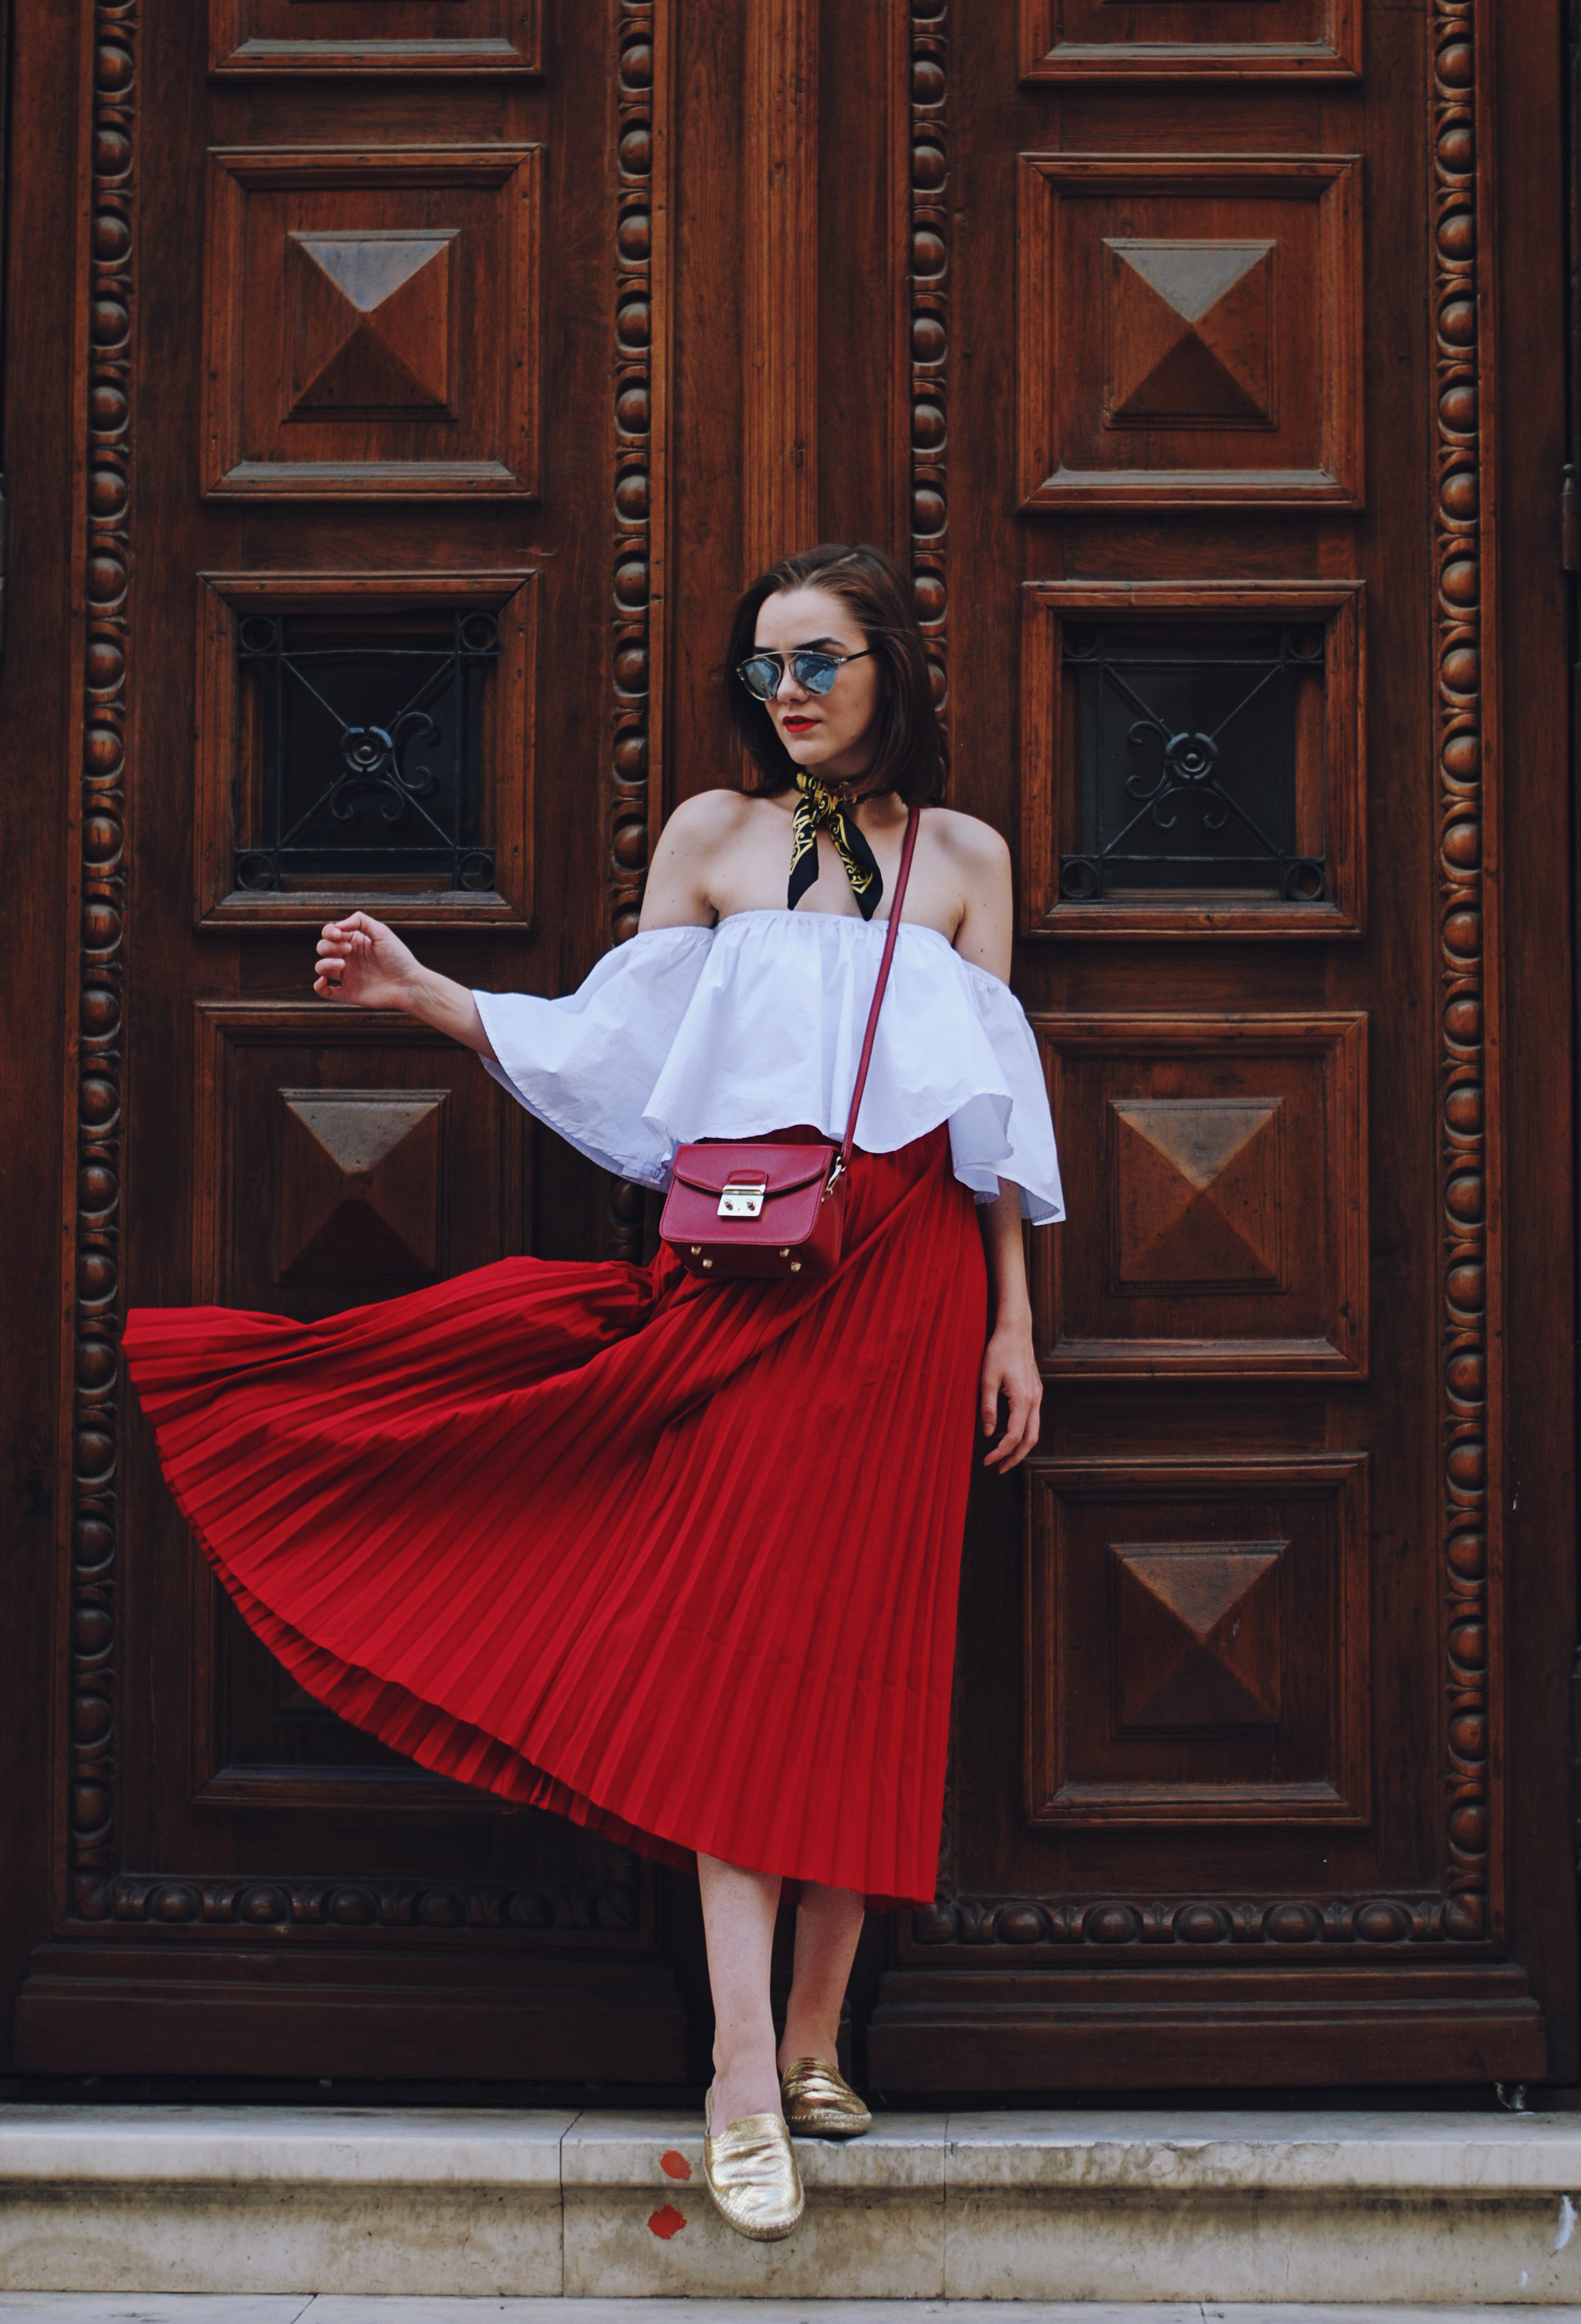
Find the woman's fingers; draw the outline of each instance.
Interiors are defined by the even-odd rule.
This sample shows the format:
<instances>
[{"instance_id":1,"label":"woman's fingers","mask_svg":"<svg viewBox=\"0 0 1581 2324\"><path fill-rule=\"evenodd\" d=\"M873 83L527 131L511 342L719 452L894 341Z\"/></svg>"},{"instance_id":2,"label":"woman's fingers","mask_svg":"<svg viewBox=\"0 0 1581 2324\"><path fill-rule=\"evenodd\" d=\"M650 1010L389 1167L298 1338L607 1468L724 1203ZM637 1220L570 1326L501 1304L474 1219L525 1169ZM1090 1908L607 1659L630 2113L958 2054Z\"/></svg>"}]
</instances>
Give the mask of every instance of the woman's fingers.
<instances>
[{"instance_id":1,"label":"woman's fingers","mask_svg":"<svg viewBox=\"0 0 1581 2324\"><path fill-rule=\"evenodd\" d=\"M1019 1464L1034 1447L1039 1439L1041 1395L1040 1384L1036 1389L1018 1388L1002 1379L995 1382L993 1417L989 1417L986 1390L989 1383L985 1380L985 1433L991 1433L997 1412L998 1393L1002 1386L1008 1407L1004 1430L1000 1441L985 1455L985 1465L998 1468L1002 1473Z\"/></svg>"},{"instance_id":2,"label":"woman's fingers","mask_svg":"<svg viewBox=\"0 0 1581 2324\"><path fill-rule=\"evenodd\" d=\"M317 942L312 989L319 998L343 999L347 970L371 957L372 945L368 936L347 922L326 923Z\"/></svg>"},{"instance_id":3,"label":"woman's fingers","mask_svg":"<svg viewBox=\"0 0 1581 2324\"><path fill-rule=\"evenodd\" d=\"M371 962L373 955L373 941L365 929L354 924L366 918L359 913L347 921L326 923L318 940L312 989L319 998L344 999L347 971Z\"/></svg>"}]
</instances>

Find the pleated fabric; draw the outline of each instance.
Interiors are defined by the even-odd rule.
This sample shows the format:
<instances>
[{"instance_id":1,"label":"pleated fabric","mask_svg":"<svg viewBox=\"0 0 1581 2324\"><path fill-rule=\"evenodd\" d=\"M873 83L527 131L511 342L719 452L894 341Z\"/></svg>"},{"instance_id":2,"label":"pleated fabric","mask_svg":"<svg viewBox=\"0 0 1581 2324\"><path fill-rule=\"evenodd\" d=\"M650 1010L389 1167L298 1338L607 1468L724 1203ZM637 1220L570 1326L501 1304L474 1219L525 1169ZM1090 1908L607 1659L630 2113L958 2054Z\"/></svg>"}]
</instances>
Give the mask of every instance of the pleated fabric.
<instances>
[{"instance_id":1,"label":"pleated fabric","mask_svg":"<svg viewBox=\"0 0 1581 2324\"><path fill-rule=\"evenodd\" d=\"M131 1311L124 1338L128 1366L181 1510L248 1622L301 1685L341 1716L437 1773L567 1815L666 1861L701 1850L742 1867L863 1891L876 1904L926 1901L934 1895L963 1530L985 1315L985 1271L971 1194L955 1179L943 1126L894 1154L853 1157L841 1266L820 1286L698 1282L663 1250L652 1267L513 1259L317 1323L217 1308Z\"/></svg>"}]
</instances>

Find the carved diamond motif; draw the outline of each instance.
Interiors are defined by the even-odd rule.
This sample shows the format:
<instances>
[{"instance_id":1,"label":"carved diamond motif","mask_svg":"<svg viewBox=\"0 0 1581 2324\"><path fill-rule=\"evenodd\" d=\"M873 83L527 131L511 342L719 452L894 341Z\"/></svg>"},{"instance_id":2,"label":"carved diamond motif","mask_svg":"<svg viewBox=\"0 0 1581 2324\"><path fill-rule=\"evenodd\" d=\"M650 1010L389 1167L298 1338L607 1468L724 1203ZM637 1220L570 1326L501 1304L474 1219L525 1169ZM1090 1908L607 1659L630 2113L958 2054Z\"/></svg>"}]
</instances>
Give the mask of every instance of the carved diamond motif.
<instances>
[{"instance_id":1,"label":"carved diamond motif","mask_svg":"<svg viewBox=\"0 0 1581 2324\"><path fill-rule=\"evenodd\" d=\"M283 1089L284 1116L277 1233L278 1273L282 1279L330 1275L432 1276L439 1266L443 1117L448 1093L441 1091L322 1093Z\"/></svg>"},{"instance_id":2,"label":"carved diamond motif","mask_svg":"<svg viewBox=\"0 0 1581 2324\"><path fill-rule=\"evenodd\" d=\"M1116 1585L1114 1603L1117 1720L1121 1733L1278 1725L1281 1714L1280 1565L1287 1545L1273 1541L1234 1545L1181 1544L1111 1546Z\"/></svg>"},{"instance_id":3,"label":"carved diamond motif","mask_svg":"<svg viewBox=\"0 0 1581 2324\"><path fill-rule=\"evenodd\" d=\"M1189 1098L1111 1102L1114 1162L1114 1273L1122 1288L1273 1286L1282 1282L1281 1100Z\"/></svg>"},{"instance_id":4,"label":"carved diamond motif","mask_svg":"<svg viewBox=\"0 0 1581 2324\"><path fill-rule=\"evenodd\" d=\"M295 233L290 236L292 371L291 411L448 410L450 399L450 250L454 230L421 234L372 230L337 235Z\"/></svg>"},{"instance_id":5,"label":"carved diamond motif","mask_svg":"<svg viewBox=\"0 0 1581 2324\"><path fill-rule=\"evenodd\" d=\"M1105 242L1109 277L1109 374L1105 412L1105 426L1273 425L1271 292L1275 244L1271 240L1207 242L1109 238Z\"/></svg>"}]
</instances>

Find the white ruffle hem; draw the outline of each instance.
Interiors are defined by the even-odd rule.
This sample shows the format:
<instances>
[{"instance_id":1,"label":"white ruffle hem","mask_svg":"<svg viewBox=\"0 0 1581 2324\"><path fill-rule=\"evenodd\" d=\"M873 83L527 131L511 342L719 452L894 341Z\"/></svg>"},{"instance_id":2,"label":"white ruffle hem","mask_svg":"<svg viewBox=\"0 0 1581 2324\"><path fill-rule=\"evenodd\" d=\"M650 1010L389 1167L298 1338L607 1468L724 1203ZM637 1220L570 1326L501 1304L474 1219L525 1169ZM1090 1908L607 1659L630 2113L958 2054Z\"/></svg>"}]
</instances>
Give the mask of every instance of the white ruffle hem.
<instances>
[{"instance_id":1,"label":"white ruffle hem","mask_svg":"<svg viewBox=\"0 0 1581 2324\"><path fill-rule=\"evenodd\" d=\"M499 1065L484 1062L526 1109L596 1164L640 1184L666 1188L677 1145L703 1139L744 1139L805 1123L835 1139L843 1137L886 925L840 915L764 909L731 915L713 927L680 927L642 933L604 956L577 991L559 999L478 991L474 996ZM955 1174L981 1200L993 1200L1003 1180L1021 1187L1022 1215L1039 1224L1065 1216L1054 1134L1040 1054L1022 1006L1003 982L964 960L937 930L901 923L856 1130L859 1148L891 1153L948 1121Z\"/></svg>"}]
</instances>

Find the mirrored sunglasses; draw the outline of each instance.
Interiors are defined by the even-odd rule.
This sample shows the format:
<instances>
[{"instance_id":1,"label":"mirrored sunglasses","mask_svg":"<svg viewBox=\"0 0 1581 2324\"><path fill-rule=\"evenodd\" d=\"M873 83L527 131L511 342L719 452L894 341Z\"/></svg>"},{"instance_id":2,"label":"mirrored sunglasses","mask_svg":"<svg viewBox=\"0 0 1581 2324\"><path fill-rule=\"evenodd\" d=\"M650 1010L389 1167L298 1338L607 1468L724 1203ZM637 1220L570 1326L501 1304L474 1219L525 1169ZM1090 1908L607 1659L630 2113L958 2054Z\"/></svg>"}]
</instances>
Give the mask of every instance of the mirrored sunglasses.
<instances>
[{"instance_id":1,"label":"mirrored sunglasses","mask_svg":"<svg viewBox=\"0 0 1581 2324\"><path fill-rule=\"evenodd\" d=\"M871 649L856 654L837 655L817 650L796 650L786 655L769 650L754 654L738 666L737 674L750 694L765 704L779 692L787 662L795 683L807 693L821 696L830 693L841 668L848 661L868 658Z\"/></svg>"}]
</instances>

